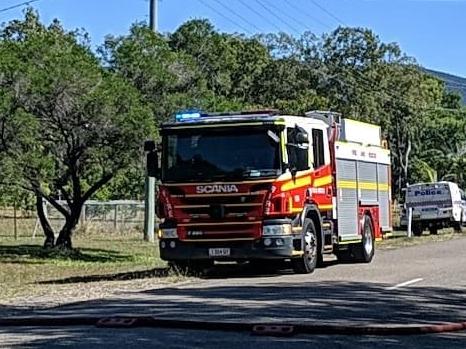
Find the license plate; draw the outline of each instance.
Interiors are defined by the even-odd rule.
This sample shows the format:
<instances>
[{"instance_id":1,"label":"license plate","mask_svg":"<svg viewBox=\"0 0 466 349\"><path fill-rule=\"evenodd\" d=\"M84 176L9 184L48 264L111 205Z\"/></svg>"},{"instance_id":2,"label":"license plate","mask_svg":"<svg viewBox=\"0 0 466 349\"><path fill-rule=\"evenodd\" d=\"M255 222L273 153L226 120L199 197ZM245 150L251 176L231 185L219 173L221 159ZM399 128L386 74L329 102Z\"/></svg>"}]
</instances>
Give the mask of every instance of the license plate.
<instances>
[{"instance_id":1,"label":"license plate","mask_svg":"<svg viewBox=\"0 0 466 349\"><path fill-rule=\"evenodd\" d=\"M210 248L209 251L209 256L212 257L225 257L230 256L230 248Z\"/></svg>"}]
</instances>

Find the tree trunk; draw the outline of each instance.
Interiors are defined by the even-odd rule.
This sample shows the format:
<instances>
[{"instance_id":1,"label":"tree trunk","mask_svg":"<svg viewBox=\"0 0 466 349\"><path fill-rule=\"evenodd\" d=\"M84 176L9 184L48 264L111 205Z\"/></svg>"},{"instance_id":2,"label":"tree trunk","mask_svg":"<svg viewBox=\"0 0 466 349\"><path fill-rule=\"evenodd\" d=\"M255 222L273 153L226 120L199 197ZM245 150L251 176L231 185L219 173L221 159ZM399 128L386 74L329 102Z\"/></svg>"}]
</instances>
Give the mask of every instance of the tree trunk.
<instances>
[{"instance_id":1,"label":"tree trunk","mask_svg":"<svg viewBox=\"0 0 466 349\"><path fill-rule=\"evenodd\" d=\"M50 248L54 247L55 241L55 237L54 232L49 222L45 212L43 202L43 198L40 194L36 192L35 194L36 196L36 209L39 220L43 231L45 236L44 247L45 248Z\"/></svg>"},{"instance_id":2,"label":"tree trunk","mask_svg":"<svg viewBox=\"0 0 466 349\"><path fill-rule=\"evenodd\" d=\"M64 225L60 231L59 235L56 242L56 247L66 249L72 249L72 235L75 230L77 225L78 225L83 205L83 203L73 203L70 207L70 216L66 220Z\"/></svg>"}]
</instances>

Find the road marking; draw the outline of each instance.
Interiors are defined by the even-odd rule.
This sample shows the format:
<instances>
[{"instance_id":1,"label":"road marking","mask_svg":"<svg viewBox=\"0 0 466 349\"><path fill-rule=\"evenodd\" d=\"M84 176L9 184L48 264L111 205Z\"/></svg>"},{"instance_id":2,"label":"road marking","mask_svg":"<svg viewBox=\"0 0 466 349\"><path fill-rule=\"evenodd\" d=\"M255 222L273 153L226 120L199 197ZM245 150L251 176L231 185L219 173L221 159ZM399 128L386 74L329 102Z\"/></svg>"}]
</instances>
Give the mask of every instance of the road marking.
<instances>
[{"instance_id":1,"label":"road marking","mask_svg":"<svg viewBox=\"0 0 466 349\"><path fill-rule=\"evenodd\" d=\"M396 289L413 284L419 282L423 280L422 278L418 278L414 279L404 282L398 284L387 288L387 290L392 290Z\"/></svg>"}]
</instances>

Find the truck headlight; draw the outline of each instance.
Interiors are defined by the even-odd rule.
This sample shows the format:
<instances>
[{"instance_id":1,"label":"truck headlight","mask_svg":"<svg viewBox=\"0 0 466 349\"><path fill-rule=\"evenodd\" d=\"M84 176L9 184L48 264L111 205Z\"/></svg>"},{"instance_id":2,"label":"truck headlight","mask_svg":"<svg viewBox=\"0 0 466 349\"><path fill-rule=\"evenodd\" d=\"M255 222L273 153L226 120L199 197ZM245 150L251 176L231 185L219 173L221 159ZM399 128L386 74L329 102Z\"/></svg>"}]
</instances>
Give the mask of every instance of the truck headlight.
<instances>
[{"instance_id":1,"label":"truck headlight","mask_svg":"<svg viewBox=\"0 0 466 349\"><path fill-rule=\"evenodd\" d=\"M159 238L162 239L176 239L178 238L177 229L175 228L167 228L165 229L160 229L159 232Z\"/></svg>"},{"instance_id":2,"label":"truck headlight","mask_svg":"<svg viewBox=\"0 0 466 349\"><path fill-rule=\"evenodd\" d=\"M289 235L292 233L292 229L291 224L281 224L279 225L264 225L263 228L263 236L272 236Z\"/></svg>"}]
</instances>

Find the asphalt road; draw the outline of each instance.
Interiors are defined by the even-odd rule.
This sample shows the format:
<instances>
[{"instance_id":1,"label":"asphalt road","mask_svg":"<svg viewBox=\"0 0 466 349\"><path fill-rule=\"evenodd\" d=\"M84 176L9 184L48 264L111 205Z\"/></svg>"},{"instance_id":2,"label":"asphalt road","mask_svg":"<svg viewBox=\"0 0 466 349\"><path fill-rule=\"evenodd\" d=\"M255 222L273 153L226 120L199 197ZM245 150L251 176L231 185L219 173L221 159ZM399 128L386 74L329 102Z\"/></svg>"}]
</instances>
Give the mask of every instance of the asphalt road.
<instances>
[{"instance_id":1,"label":"asphalt road","mask_svg":"<svg viewBox=\"0 0 466 349\"><path fill-rule=\"evenodd\" d=\"M381 324L410 324L466 321L466 238L436 243L432 243L393 250L378 251L372 264L337 264L330 262L310 275L295 275L286 270L277 273L259 274L245 268L224 267L212 271L206 279L162 289L122 294L109 299L76 303L46 310L28 311L27 315L125 315L136 314L167 318L214 321L261 322L267 321L318 324ZM59 348L78 347L121 348L136 346L140 348L189 348L288 348L299 346L306 346L314 348L393 348L397 347L430 348L466 348L466 331L447 334L408 336L372 336L300 335L289 338L252 337L249 333L139 328L141 329L100 329L92 327L19 328L0 328L0 347L13 348ZM2 313L25 315L20 309L2 309Z\"/></svg>"}]
</instances>

